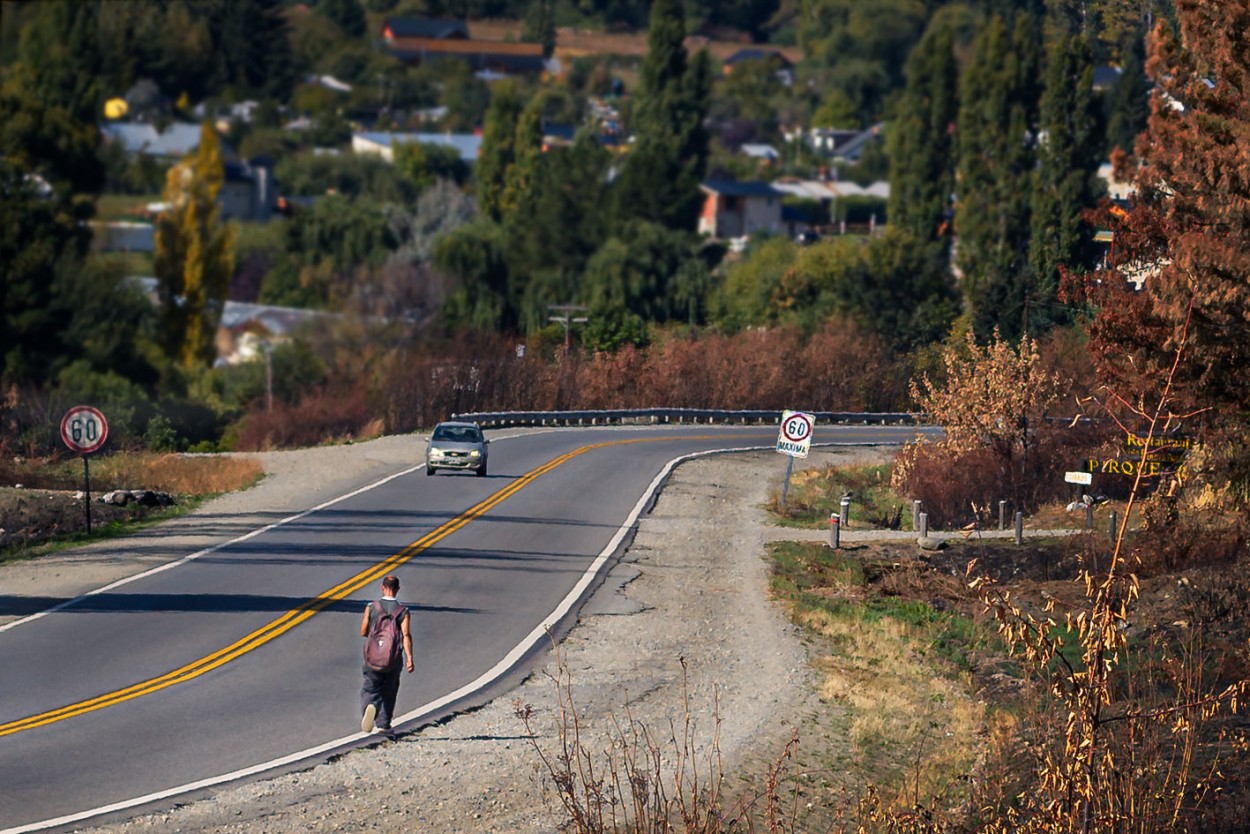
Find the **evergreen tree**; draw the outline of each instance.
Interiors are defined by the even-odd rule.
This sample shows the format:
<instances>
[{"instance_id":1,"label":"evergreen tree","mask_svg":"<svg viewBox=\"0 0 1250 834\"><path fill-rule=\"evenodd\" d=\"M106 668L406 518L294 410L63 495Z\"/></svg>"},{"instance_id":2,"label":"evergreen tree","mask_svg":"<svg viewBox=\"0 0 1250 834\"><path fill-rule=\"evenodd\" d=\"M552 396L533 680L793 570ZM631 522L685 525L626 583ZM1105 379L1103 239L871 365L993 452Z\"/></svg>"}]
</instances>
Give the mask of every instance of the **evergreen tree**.
<instances>
[{"instance_id":1,"label":"evergreen tree","mask_svg":"<svg viewBox=\"0 0 1250 834\"><path fill-rule=\"evenodd\" d=\"M211 87L217 90L233 87L240 93L249 92L279 98L288 97L295 81L295 66L281 0L212 0L211 4L196 11L204 14L212 46ZM169 91L176 95L181 91Z\"/></svg>"},{"instance_id":2,"label":"evergreen tree","mask_svg":"<svg viewBox=\"0 0 1250 834\"><path fill-rule=\"evenodd\" d=\"M199 147L169 171L163 196L169 207L157 219L155 269L164 320L163 336L166 353L188 369L210 365L215 357L215 337L233 270L234 230L221 222L217 199L224 182L224 169L219 140L210 123L202 125Z\"/></svg>"},{"instance_id":3,"label":"evergreen tree","mask_svg":"<svg viewBox=\"0 0 1250 834\"><path fill-rule=\"evenodd\" d=\"M703 126L711 80L710 60L704 51L690 62L684 46L685 29L679 0L657 0L652 6L648 37L648 49L642 65L640 84L630 125L635 138L615 184L616 217L621 223L633 219L651 220L672 229L693 230L697 225L702 196L699 186L706 172L709 140Z\"/></svg>"},{"instance_id":4,"label":"evergreen tree","mask_svg":"<svg viewBox=\"0 0 1250 834\"><path fill-rule=\"evenodd\" d=\"M99 3L76 0L51 0L38 4L38 15L23 31L19 49L20 63L31 72L26 84L46 105L61 108L76 122L93 124L101 117L104 97L100 84L103 69L99 41Z\"/></svg>"},{"instance_id":5,"label":"evergreen tree","mask_svg":"<svg viewBox=\"0 0 1250 834\"><path fill-rule=\"evenodd\" d=\"M1144 64L1144 38L1139 35L1132 42L1126 52L1126 56L1119 79L1107 98L1106 147L1133 153L1136 138L1145 127L1149 114L1149 87Z\"/></svg>"},{"instance_id":6,"label":"evergreen tree","mask_svg":"<svg viewBox=\"0 0 1250 834\"><path fill-rule=\"evenodd\" d=\"M557 38L554 11L552 7L552 0L537 0L531 2L525 16L522 37L523 41L542 44L543 50L543 59L550 59L555 49Z\"/></svg>"},{"instance_id":7,"label":"evergreen tree","mask_svg":"<svg viewBox=\"0 0 1250 834\"><path fill-rule=\"evenodd\" d=\"M1037 184L1033 195L1032 230L1029 252L1033 284L1028 291L1030 303L1029 329L1037 332L1067 317L1057 302L1061 267L1084 272L1094 266L1096 255L1092 247L1092 230L1080 213L1093 208L1099 194L1097 171L1101 160L1098 111L1093 89L1093 65L1090 45L1083 35L1057 38L1050 52L1040 113L1042 137L1038 153Z\"/></svg>"},{"instance_id":8,"label":"evergreen tree","mask_svg":"<svg viewBox=\"0 0 1250 834\"><path fill-rule=\"evenodd\" d=\"M366 29L366 20L364 12L358 0L318 0L316 7L317 11L338 25L345 35L352 38L364 36Z\"/></svg>"},{"instance_id":9,"label":"evergreen tree","mask_svg":"<svg viewBox=\"0 0 1250 834\"><path fill-rule=\"evenodd\" d=\"M485 217L497 222L504 216L504 195L508 168L512 165L515 157L516 125L521 112L520 103L514 86L510 83L504 83L496 87L486 114L481 145L475 171L475 194L479 208Z\"/></svg>"},{"instance_id":10,"label":"evergreen tree","mask_svg":"<svg viewBox=\"0 0 1250 834\"><path fill-rule=\"evenodd\" d=\"M1015 338L1028 329L1029 304L1028 243L1030 232L1030 200L1034 186L1036 113L1040 63L1037 48L1040 37L1035 17L1019 14L1013 35L1000 16L992 17L976 37L972 57L961 80L961 104L958 125L960 151L955 226L958 236L957 262L961 271L964 311L975 334L987 338L996 325L1007 338Z\"/></svg>"},{"instance_id":11,"label":"evergreen tree","mask_svg":"<svg viewBox=\"0 0 1250 834\"><path fill-rule=\"evenodd\" d=\"M95 371L127 374L147 385L155 380L152 369L142 358L139 330L147 305L126 292L119 275L92 268L84 262L91 236L87 222L94 210L94 200L103 178L96 151L99 140L94 124L75 121L64 108L51 104L35 91L37 86L28 68L17 64L0 83L0 383L46 384L75 362Z\"/></svg>"},{"instance_id":12,"label":"evergreen tree","mask_svg":"<svg viewBox=\"0 0 1250 834\"><path fill-rule=\"evenodd\" d=\"M536 183L543 154L542 101L536 96L525 109L516 125L513 147L513 160L504 172L504 188L501 200L501 214L506 225L519 216L531 213L534 209Z\"/></svg>"},{"instance_id":13,"label":"evergreen tree","mask_svg":"<svg viewBox=\"0 0 1250 834\"><path fill-rule=\"evenodd\" d=\"M958 115L958 70L954 53L954 34L948 26L940 25L927 31L908 59L906 88L896 107L897 116L889 132L890 187L889 214L891 225L905 230L920 240L930 240L940 235L949 220L950 196L954 192L955 144L955 125Z\"/></svg>"}]
</instances>

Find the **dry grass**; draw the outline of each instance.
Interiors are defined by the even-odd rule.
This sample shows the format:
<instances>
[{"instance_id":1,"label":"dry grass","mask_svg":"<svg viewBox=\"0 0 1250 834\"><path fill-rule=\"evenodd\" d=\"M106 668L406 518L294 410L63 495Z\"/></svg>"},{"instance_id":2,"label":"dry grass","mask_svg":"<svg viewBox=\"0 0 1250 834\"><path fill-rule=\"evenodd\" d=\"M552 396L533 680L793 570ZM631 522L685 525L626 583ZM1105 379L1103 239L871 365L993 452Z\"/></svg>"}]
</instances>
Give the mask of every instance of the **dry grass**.
<instances>
[{"instance_id":1,"label":"dry grass","mask_svg":"<svg viewBox=\"0 0 1250 834\"><path fill-rule=\"evenodd\" d=\"M922 656L923 640L915 628L888 617L874 621L847 619L818 609L802 614L799 624L830 641L835 650L818 661L821 698L847 707L851 747L863 776L879 785L895 784L899 804L914 804L933 796L947 796L955 786L952 780L970 771L978 755L979 731L986 719L984 705L968 695L973 685L966 676L948 677Z\"/></svg>"},{"instance_id":2,"label":"dry grass","mask_svg":"<svg viewBox=\"0 0 1250 834\"><path fill-rule=\"evenodd\" d=\"M253 458L226 456L185 456L174 454L144 454L118 455L102 459L93 471L100 477L116 484L128 484L133 487L163 491L181 495L211 495L245 489L255 484L264 474L262 465Z\"/></svg>"}]
</instances>

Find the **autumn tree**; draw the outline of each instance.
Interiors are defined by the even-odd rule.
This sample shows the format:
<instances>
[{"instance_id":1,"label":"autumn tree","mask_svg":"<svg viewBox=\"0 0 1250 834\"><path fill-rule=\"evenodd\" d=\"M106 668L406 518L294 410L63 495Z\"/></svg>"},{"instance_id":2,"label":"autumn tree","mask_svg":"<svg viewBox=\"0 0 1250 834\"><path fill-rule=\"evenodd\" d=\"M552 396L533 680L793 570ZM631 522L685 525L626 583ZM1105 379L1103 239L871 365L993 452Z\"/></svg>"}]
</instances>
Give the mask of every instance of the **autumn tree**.
<instances>
[{"instance_id":1,"label":"autumn tree","mask_svg":"<svg viewBox=\"0 0 1250 834\"><path fill-rule=\"evenodd\" d=\"M166 352L188 369L210 365L215 357L215 337L233 270L234 230L221 222L218 200L224 181L224 167L220 145L213 127L207 122L202 126L198 148L169 170L163 195L167 208L158 218L156 225L156 251L154 264L164 319L163 335Z\"/></svg>"},{"instance_id":2,"label":"autumn tree","mask_svg":"<svg viewBox=\"0 0 1250 834\"><path fill-rule=\"evenodd\" d=\"M1137 196L1127 219L1116 226L1112 271L1086 283L1084 289L1099 308L1092 329L1092 351L1103 379L1121 390L1150 390L1163 379L1177 345L1187 337L1183 360L1175 379L1180 411L1197 405L1213 407L1206 420L1241 433L1250 404L1250 321L1245 312L1250 309L1250 71L1250 0L1228 0L1220 3L1180 0L1176 7L1178 31L1161 22L1153 31L1148 72L1156 85L1147 130L1138 140ZM1250 462L1244 441L1232 442L1233 482L1240 483L1244 501L1250 494ZM1123 287L1126 275L1140 279L1143 288L1136 294Z\"/></svg>"}]
</instances>

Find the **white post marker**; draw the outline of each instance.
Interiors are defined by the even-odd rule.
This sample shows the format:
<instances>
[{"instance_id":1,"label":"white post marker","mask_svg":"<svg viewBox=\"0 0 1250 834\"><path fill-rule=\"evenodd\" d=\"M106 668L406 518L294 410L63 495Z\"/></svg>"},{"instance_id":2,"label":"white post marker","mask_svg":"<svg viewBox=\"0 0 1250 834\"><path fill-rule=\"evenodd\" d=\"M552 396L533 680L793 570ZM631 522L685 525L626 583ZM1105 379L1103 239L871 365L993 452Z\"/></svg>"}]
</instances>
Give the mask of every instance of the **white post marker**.
<instances>
[{"instance_id":1,"label":"white post marker","mask_svg":"<svg viewBox=\"0 0 1250 834\"><path fill-rule=\"evenodd\" d=\"M809 453L815 418L813 414L794 411L784 411L782 415L779 434L776 446L776 451L793 457L806 458Z\"/></svg>"},{"instance_id":2,"label":"white post marker","mask_svg":"<svg viewBox=\"0 0 1250 834\"><path fill-rule=\"evenodd\" d=\"M785 514L788 489L795 457L807 458L809 452L815 416L805 412L783 411L776 448L776 452L788 455L786 473L781 496L781 512Z\"/></svg>"}]
</instances>

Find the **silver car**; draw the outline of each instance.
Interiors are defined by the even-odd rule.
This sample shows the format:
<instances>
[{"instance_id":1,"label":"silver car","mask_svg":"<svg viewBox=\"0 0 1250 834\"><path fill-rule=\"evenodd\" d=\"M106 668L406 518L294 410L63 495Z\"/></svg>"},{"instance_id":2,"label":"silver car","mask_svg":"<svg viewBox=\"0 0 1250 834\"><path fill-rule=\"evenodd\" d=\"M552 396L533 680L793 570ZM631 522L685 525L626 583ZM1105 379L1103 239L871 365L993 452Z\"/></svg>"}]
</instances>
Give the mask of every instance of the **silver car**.
<instances>
[{"instance_id":1,"label":"silver car","mask_svg":"<svg viewBox=\"0 0 1250 834\"><path fill-rule=\"evenodd\" d=\"M485 439L480 428L476 423L460 422L442 422L435 427L429 441L426 453L426 475L434 475L437 469L472 470L479 476L487 475L489 441Z\"/></svg>"}]
</instances>

